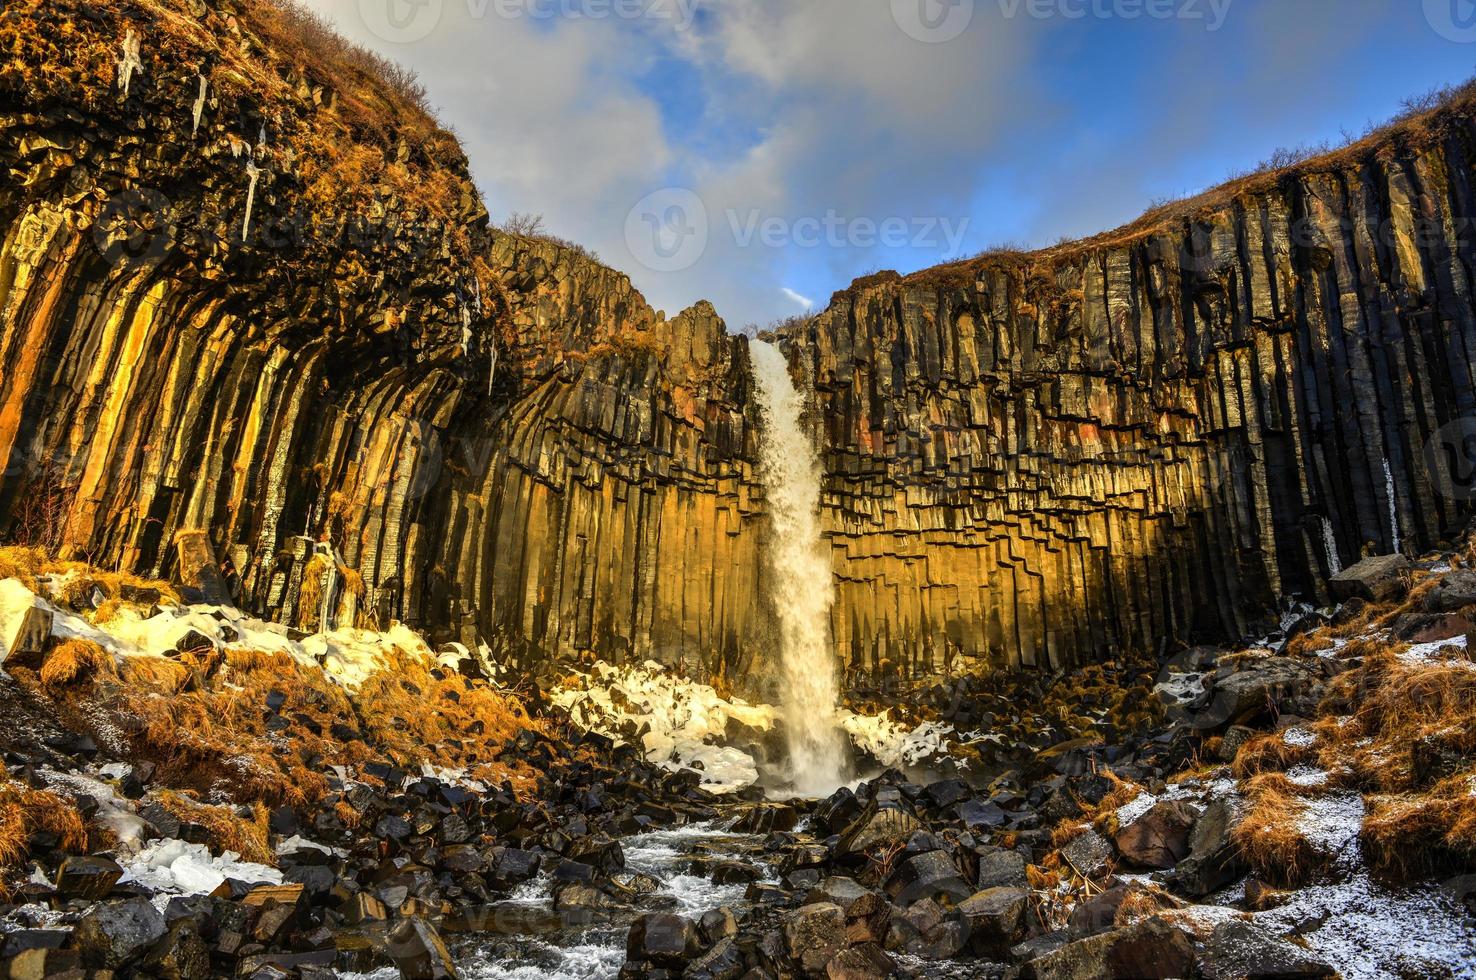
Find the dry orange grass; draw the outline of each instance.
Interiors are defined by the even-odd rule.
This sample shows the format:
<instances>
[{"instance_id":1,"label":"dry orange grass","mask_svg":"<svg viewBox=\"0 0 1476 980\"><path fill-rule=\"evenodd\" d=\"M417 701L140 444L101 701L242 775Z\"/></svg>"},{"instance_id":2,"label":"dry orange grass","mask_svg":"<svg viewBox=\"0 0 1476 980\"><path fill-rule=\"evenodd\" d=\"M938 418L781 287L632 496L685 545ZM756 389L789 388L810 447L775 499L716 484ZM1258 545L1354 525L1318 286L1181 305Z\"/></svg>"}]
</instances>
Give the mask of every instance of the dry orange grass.
<instances>
[{"instance_id":1,"label":"dry orange grass","mask_svg":"<svg viewBox=\"0 0 1476 980\"><path fill-rule=\"evenodd\" d=\"M1316 743L1310 746L1296 746L1288 744L1280 731L1251 738L1239 749L1233 764L1233 772L1236 777L1243 779L1263 773L1283 772L1294 766L1313 762L1318 756Z\"/></svg>"},{"instance_id":2,"label":"dry orange grass","mask_svg":"<svg viewBox=\"0 0 1476 980\"><path fill-rule=\"evenodd\" d=\"M182 793L167 791L160 794L159 803L174 816L182 821L198 824L207 829L217 850L234 852L247 861L270 865L275 864L274 854L270 846L269 817L266 807L260 801L250 805L250 817L241 816L232 807L204 804Z\"/></svg>"},{"instance_id":3,"label":"dry orange grass","mask_svg":"<svg viewBox=\"0 0 1476 980\"><path fill-rule=\"evenodd\" d=\"M87 849L88 833L80 813L74 803L53 792L32 789L7 778L0 777L0 866L14 866L27 855L32 837L38 832L45 831L56 835L64 849L75 851Z\"/></svg>"},{"instance_id":4,"label":"dry orange grass","mask_svg":"<svg viewBox=\"0 0 1476 980\"><path fill-rule=\"evenodd\" d=\"M1346 767L1362 789L1394 794L1414 789L1413 747L1422 740L1433 739L1453 753L1476 756L1476 669L1467 661L1405 663L1397 656L1402 647L1375 647L1362 666L1337 677L1330 685L1325 707L1353 710L1352 721L1342 725L1327 723L1319 724L1319 764L1330 771Z\"/></svg>"},{"instance_id":5,"label":"dry orange grass","mask_svg":"<svg viewBox=\"0 0 1476 980\"><path fill-rule=\"evenodd\" d=\"M43 549L35 547L17 546L0 546L0 579L15 578L33 592L39 591L38 577L42 572L48 558Z\"/></svg>"},{"instance_id":6,"label":"dry orange grass","mask_svg":"<svg viewBox=\"0 0 1476 980\"><path fill-rule=\"evenodd\" d=\"M1246 787L1250 803L1244 819L1232 832L1232 841L1257 875L1276 884L1294 886L1302 884L1327 863L1327 856L1317 850L1301 831L1299 824L1306 808L1306 802L1287 789L1291 785L1276 773L1270 776L1259 776L1250 780Z\"/></svg>"},{"instance_id":7,"label":"dry orange grass","mask_svg":"<svg viewBox=\"0 0 1476 980\"><path fill-rule=\"evenodd\" d=\"M1361 840L1370 859L1377 865L1405 876L1435 872L1445 873L1452 868L1469 867L1476 861L1476 767L1467 772L1442 781L1424 793L1399 795L1376 795L1368 798L1369 808L1361 833Z\"/></svg>"},{"instance_id":8,"label":"dry orange grass","mask_svg":"<svg viewBox=\"0 0 1476 980\"><path fill-rule=\"evenodd\" d=\"M494 760L497 747L523 730L540 728L515 697L495 691L482 682L472 682L459 673L394 650L387 657L386 669L365 680L354 701L363 731L396 764L415 767L426 761L442 767L465 769L477 778L495 782L510 778L515 786L529 784L535 775L526 769L512 770Z\"/></svg>"},{"instance_id":9,"label":"dry orange grass","mask_svg":"<svg viewBox=\"0 0 1476 980\"><path fill-rule=\"evenodd\" d=\"M58 645L46 657L38 674L43 687L54 690L82 681L93 681L105 677L116 677L117 671L113 656L95 642L80 638L70 638Z\"/></svg>"}]
</instances>

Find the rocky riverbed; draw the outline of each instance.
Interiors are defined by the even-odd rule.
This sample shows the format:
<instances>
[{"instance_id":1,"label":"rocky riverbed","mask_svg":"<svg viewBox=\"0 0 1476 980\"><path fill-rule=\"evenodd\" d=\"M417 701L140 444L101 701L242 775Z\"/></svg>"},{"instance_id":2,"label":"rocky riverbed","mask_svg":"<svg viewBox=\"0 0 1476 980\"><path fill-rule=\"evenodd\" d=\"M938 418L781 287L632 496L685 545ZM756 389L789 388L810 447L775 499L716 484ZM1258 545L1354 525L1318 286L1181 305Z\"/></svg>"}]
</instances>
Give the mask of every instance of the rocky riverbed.
<instances>
[{"instance_id":1,"label":"rocky riverbed","mask_svg":"<svg viewBox=\"0 0 1476 980\"><path fill-rule=\"evenodd\" d=\"M412 634L354 631L308 636L177 599L153 584L9 551L5 592L0 850L8 899L0 909L0 975L488 978L1013 976L1476 977L1476 674L1466 647L1476 595L1469 552L1366 560L1336 579L1337 607L1291 610L1280 632L1243 647L1183 650L1156 666L1125 660L1043 678L971 677L893 696L888 719L876 722L887 692L853 692L849 718L873 719L853 742L861 779L822 799L781 799L707 766L741 757L764 770L776 738L767 709L653 671L571 671L558 688L516 694L482 675L477 660L418 646Z\"/></svg>"}]
</instances>

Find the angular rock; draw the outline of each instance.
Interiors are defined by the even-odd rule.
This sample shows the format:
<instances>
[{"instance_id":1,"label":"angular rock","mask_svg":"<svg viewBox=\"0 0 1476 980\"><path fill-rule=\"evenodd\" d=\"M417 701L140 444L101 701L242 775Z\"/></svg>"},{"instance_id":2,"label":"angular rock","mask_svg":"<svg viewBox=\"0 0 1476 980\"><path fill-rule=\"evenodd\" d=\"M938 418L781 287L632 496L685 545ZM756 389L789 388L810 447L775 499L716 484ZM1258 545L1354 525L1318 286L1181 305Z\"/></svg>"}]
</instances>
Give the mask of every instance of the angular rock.
<instances>
[{"instance_id":1,"label":"angular rock","mask_svg":"<svg viewBox=\"0 0 1476 980\"><path fill-rule=\"evenodd\" d=\"M829 903L817 903L804 906L788 914L784 920L782 930L786 953L808 976L822 976L827 965L847 943L845 914L840 907Z\"/></svg>"},{"instance_id":2,"label":"angular rock","mask_svg":"<svg viewBox=\"0 0 1476 980\"><path fill-rule=\"evenodd\" d=\"M63 897L95 901L105 898L123 875L123 869L114 861L105 857L68 856L62 863L57 875L57 890Z\"/></svg>"},{"instance_id":3,"label":"angular rock","mask_svg":"<svg viewBox=\"0 0 1476 980\"><path fill-rule=\"evenodd\" d=\"M1027 888L997 887L976 893L958 906L958 912L967 926L969 942L974 953L991 958L1000 958L1023 937L1026 913L1030 896Z\"/></svg>"},{"instance_id":4,"label":"angular rock","mask_svg":"<svg viewBox=\"0 0 1476 980\"><path fill-rule=\"evenodd\" d=\"M400 973L402 980L458 980L459 975L448 950L435 927L420 917L411 917L401 921L389 932L386 942L386 951Z\"/></svg>"},{"instance_id":5,"label":"angular rock","mask_svg":"<svg viewBox=\"0 0 1476 980\"><path fill-rule=\"evenodd\" d=\"M1148 811L1116 834L1114 840L1119 853L1130 864L1140 868L1169 869L1190 853L1189 837L1200 812L1186 801L1164 801L1156 804Z\"/></svg>"},{"instance_id":6,"label":"angular rock","mask_svg":"<svg viewBox=\"0 0 1476 980\"><path fill-rule=\"evenodd\" d=\"M1069 943L1028 962L1022 967L1021 976L1029 980L1169 980L1194 976L1197 970L1197 952L1192 938L1184 931L1159 919L1148 919L1129 927Z\"/></svg>"},{"instance_id":7,"label":"angular rock","mask_svg":"<svg viewBox=\"0 0 1476 980\"><path fill-rule=\"evenodd\" d=\"M696 924L683 916L666 913L654 913L640 916L632 924L628 933L626 947L628 959L673 968L681 968L699 954L701 946Z\"/></svg>"},{"instance_id":8,"label":"angular rock","mask_svg":"<svg viewBox=\"0 0 1476 980\"><path fill-rule=\"evenodd\" d=\"M116 902L106 902L93 906L79 920L74 932L74 945L85 963L96 968L117 970L138 960L167 932L164 917L146 898L133 898Z\"/></svg>"},{"instance_id":9,"label":"angular rock","mask_svg":"<svg viewBox=\"0 0 1476 980\"><path fill-rule=\"evenodd\" d=\"M1294 944L1278 937L1249 922L1231 921L1216 926L1205 946L1201 968L1204 980L1319 980L1338 974L1333 966Z\"/></svg>"},{"instance_id":10,"label":"angular rock","mask_svg":"<svg viewBox=\"0 0 1476 980\"><path fill-rule=\"evenodd\" d=\"M1412 565L1408 558L1399 554L1366 558L1329 579L1329 587L1335 599L1341 601L1356 598L1377 602L1384 602L1403 597L1409 588L1408 575Z\"/></svg>"}]
</instances>

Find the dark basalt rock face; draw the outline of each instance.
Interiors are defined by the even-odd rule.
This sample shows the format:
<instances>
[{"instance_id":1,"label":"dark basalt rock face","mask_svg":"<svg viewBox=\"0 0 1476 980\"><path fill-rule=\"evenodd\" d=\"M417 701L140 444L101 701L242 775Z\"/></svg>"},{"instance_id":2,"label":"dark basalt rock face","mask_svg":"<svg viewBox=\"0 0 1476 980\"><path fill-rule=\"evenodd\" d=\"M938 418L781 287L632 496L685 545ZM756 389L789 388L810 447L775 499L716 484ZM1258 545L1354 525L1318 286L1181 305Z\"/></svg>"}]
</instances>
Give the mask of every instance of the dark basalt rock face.
<instances>
[{"instance_id":1,"label":"dark basalt rock face","mask_svg":"<svg viewBox=\"0 0 1476 980\"><path fill-rule=\"evenodd\" d=\"M626 277L567 247L489 230L459 148L392 90L290 46L253 0L137 0L100 7L67 0L9 7L0 28L16 54L0 83L0 374L0 529L185 585L307 629L346 623L368 610L534 669L558 657L656 658L698 675L752 680L772 644L772 600L760 583L765 529L747 348L705 303L670 319L651 310ZM1278 595L1325 596L1329 576L1364 553L1414 552L1445 535L1469 508L1441 489L1425 446L1473 406L1471 124L1460 100L1420 124L1293 172L1253 179L1111 236L1030 255L995 255L905 278L883 273L836 295L832 308L781 339L812 388L825 472L822 507L839 587L832 628L853 684L1001 666L1054 667L1128 649L1237 636L1272 623ZM117 55L131 30L144 64L123 93Z\"/></svg>"}]
</instances>

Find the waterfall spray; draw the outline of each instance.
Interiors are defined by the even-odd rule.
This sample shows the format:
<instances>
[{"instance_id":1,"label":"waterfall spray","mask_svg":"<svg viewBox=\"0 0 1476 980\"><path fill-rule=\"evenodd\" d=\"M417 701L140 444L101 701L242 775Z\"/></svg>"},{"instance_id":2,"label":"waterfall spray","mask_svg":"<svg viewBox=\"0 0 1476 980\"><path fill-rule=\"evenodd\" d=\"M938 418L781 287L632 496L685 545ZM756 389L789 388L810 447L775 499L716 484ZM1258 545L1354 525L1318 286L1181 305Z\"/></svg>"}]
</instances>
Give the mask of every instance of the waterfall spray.
<instances>
[{"instance_id":1,"label":"waterfall spray","mask_svg":"<svg viewBox=\"0 0 1476 980\"><path fill-rule=\"evenodd\" d=\"M790 377L786 358L774 345L756 341L750 345L758 398L764 421L760 465L771 523L771 540L767 554L781 631L781 660L785 687L782 700L795 791L808 795L826 794L842 783L843 741L837 714L839 687L828 627L834 591L830 561L824 549L819 524L820 466L815 448L799 423L803 402Z\"/></svg>"}]
</instances>

